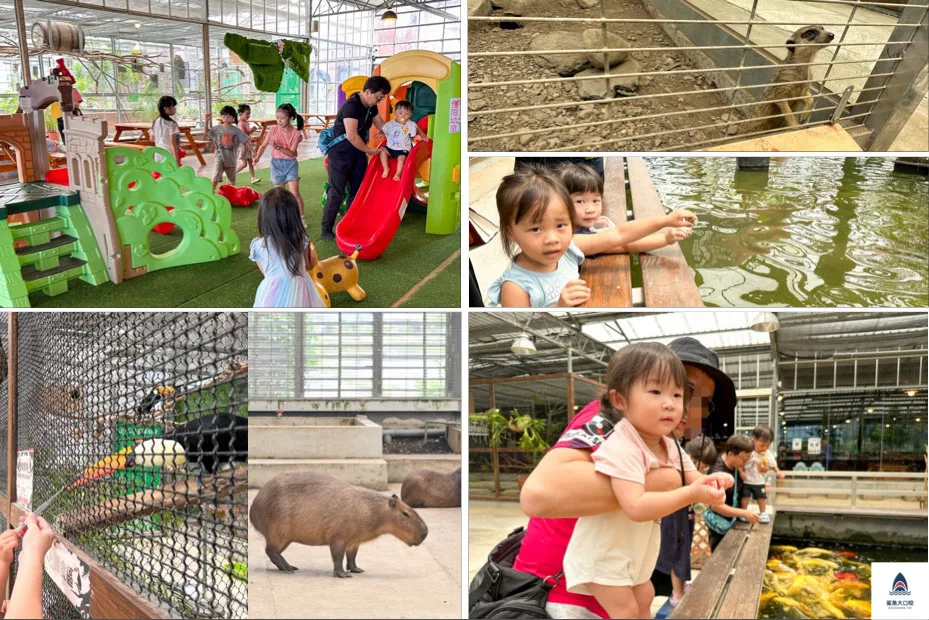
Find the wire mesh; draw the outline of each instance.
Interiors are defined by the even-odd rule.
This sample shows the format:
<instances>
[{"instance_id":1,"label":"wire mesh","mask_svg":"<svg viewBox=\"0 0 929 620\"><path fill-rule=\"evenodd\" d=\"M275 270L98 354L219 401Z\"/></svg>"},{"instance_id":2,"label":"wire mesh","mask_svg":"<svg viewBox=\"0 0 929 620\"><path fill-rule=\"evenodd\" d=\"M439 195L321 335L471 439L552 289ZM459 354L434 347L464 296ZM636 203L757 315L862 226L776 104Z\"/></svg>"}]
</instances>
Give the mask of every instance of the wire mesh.
<instances>
[{"instance_id":1,"label":"wire mesh","mask_svg":"<svg viewBox=\"0 0 929 620\"><path fill-rule=\"evenodd\" d=\"M44 513L54 529L145 598L175 617L245 617L247 613L247 315L240 313L32 313L18 315L17 449L34 449L33 510L64 488ZM76 611L47 578L43 593L46 617L72 617Z\"/></svg>"},{"instance_id":2,"label":"wire mesh","mask_svg":"<svg viewBox=\"0 0 929 620\"><path fill-rule=\"evenodd\" d=\"M498 151L687 150L765 136L783 131L831 124L836 113L847 132L866 128L877 136L887 119L883 111L872 119L874 108L885 98L904 99L899 83L890 84L897 73L918 72L927 62L906 50L922 50L929 7L924 0L912 0L906 5L869 2L804 0L788 16L770 3L746 0L723 15L715 4L705 2L679 3L666 0L591 3L571 0L541 0L531 3L508 3L488 16L470 16L468 62L469 151ZM822 34L806 43L807 28L818 28ZM847 87L853 88L847 106L839 100ZM529 15L520 15L520 6L533 5ZM895 120L890 133L903 127ZM912 46L918 34L921 46ZM857 131L864 142L866 131ZM793 44L788 56L788 37ZM886 13L892 7L900 14Z\"/></svg>"}]
</instances>

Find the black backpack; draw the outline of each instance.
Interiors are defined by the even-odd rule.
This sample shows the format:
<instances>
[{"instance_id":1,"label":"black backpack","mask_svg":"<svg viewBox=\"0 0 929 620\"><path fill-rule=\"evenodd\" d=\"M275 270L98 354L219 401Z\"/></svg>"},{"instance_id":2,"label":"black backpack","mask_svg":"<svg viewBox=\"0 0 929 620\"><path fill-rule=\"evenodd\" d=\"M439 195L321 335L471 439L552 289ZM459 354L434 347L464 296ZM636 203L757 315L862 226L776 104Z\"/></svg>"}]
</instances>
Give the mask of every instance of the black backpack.
<instances>
[{"instance_id":1,"label":"black backpack","mask_svg":"<svg viewBox=\"0 0 929 620\"><path fill-rule=\"evenodd\" d=\"M534 575L513 569L513 563L519 552L525 532L524 527L519 527L495 547L488 556L488 560L475 576L469 587L469 619L486 619L513 620L525 618L533 618L544 619L551 618L545 610L548 594L562 574L543 579Z\"/></svg>"}]
</instances>

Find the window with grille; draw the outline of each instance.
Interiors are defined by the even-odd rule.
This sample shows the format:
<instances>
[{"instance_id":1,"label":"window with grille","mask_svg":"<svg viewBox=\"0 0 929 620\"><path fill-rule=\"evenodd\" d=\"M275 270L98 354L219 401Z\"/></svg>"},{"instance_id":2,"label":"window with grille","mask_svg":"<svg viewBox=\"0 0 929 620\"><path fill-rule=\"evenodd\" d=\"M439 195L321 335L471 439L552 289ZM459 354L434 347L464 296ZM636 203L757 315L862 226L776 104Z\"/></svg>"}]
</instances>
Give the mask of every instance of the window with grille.
<instances>
[{"instance_id":1,"label":"window with grille","mask_svg":"<svg viewBox=\"0 0 929 620\"><path fill-rule=\"evenodd\" d=\"M256 313L250 324L250 351L253 361L251 377L253 396L266 398L351 399L382 398L404 399L457 397L460 391L457 360L460 336L460 315L448 313L345 313L304 314L280 313Z\"/></svg>"}]
</instances>

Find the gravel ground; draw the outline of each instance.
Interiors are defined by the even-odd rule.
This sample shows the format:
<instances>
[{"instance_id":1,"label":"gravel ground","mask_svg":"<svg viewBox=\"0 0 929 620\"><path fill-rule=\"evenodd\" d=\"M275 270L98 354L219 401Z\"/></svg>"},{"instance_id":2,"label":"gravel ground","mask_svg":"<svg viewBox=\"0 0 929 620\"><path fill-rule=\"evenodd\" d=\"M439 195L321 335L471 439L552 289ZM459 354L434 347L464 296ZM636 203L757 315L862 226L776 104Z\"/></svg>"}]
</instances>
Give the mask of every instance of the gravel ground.
<instances>
[{"instance_id":1,"label":"gravel ground","mask_svg":"<svg viewBox=\"0 0 929 620\"><path fill-rule=\"evenodd\" d=\"M650 134L715 124L728 120L724 112L695 112L701 109L728 105L727 95L705 91L717 87L699 73L680 75L666 73L641 77L636 96L693 91L687 95L641 99L623 97L589 105L570 105L581 101L577 82L530 84L469 90L469 150L474 152L491 151L548 151L553 150L630 151L663 150L690 143L724 137L724 128L699 129L646 137ZM639 65L639 71L677 71L696 68L657 24L609 24L609 31L625 38L631 47L668 47L667 51L630 53ZM528 50L533 37L559 30L576 32L580 48L582 31L594 25L579 23L527 23L519 30L501 29L494 23L473 23L468 36L469 52ZM473 58L469 60L469 84L526 79L558 78L556 71L539 67L530 56ZM580 9L575 0L532 0L532 17L600 17L600 8ZM639 0L609 0L606 17L652 18ZM682 111L693 113L577 128L559 129L563 126ZM565 106L492 115L474 114L502 108L551 104L563 101ZM625 137L629 139L605 144L595 143ZM529 133L532 129L550 129L542 133ZM508 137L492 137L510 133L519 133ZM471 142L472 138L490 138Z\"/></svg>"}]
</instances>

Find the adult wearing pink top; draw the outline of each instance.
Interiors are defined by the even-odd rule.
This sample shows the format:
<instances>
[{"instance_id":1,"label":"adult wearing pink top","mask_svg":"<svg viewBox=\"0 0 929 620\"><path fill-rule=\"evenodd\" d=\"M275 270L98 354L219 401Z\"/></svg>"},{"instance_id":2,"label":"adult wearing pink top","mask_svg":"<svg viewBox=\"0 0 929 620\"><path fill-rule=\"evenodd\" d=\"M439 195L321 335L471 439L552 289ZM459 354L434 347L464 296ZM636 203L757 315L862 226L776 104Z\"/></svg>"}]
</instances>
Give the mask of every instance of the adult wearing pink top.
<instances>
[{"instance_id":1,"label":"adult wearing pink top","mask_svg":"<svg viewBox=\"0 0 929 620\"><path fill-rule=\"evenodd\" d=\"M587 405L575 415L558 441L544 457L523 486L520 500L523 511L531 517L514 568L543 578L562 573L564 554L578 518L620 510L608 477L596 472L591 457L613 430L613 422L600 413L601 401L596 401ZM675 340L668 345L683 362L692 390L692 396L685 410L681 430L688 439L700 434L704 419L709 419L715 428L722 428L725 420L732 429L736 396L733 382L719 367L718 356L693 338L686 337ZM549 593L546 611L554 618L609 618L608 614L593 596L568 593L562 576ZM663 467L648 474L645 483L645 491L669 491L681 486L681 472Z\"/></svg>"}]
</instances>

